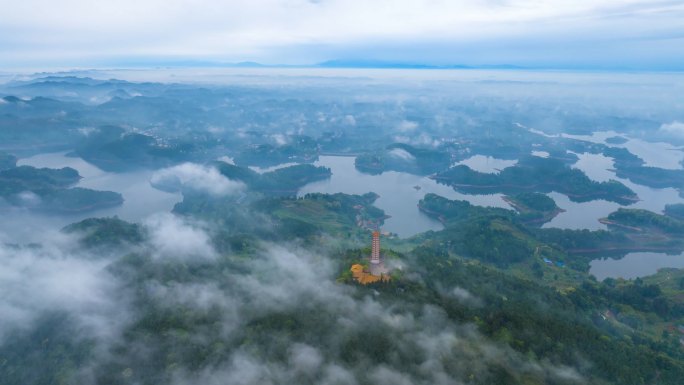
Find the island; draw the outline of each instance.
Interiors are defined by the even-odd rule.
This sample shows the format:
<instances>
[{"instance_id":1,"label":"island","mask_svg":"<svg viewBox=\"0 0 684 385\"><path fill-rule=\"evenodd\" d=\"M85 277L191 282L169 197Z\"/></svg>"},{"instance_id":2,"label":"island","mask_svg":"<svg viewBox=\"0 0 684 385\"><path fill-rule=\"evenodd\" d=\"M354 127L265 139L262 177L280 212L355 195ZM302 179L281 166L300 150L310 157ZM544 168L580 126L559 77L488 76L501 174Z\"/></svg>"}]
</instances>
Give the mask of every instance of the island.
<instances>
[{"instance_id":1,"label":"island","mask_svg":"<svg viewBox=\"0 0 684 385\"><path fill-rule=\"evenodd\" d=\"M375 175L387 171L394 171L405 172L420 175L428 175L445 169L449 167L451 163L451 158L449 153L443 149L427 148L423 148L401 143L396 143L388 146L381 151L363 153L355 158L355 168L362 172Z\"/></svg>"},{"instance_id":2,"label":"island","mask_svg":"<svg viewBox=\"0 0 684 385\"><path fill-rule=\"evenodd\" d=\"M616 174L618 177L628 179L632 182L654 188L664 188L671 187L679 190L681 194L684 190L684 169L668 169L646 166L642 159L623 148L611 148L604 149L603 154L614 159Z\"/></svg>"},{"instance_id":3,"label":"island","mask_svg":"<svg viewBox=\"0 0 684 385\"><path fill-rule=\"evenodd\" d=\"M260 174L246 167L238 166L218 161L211 164L223 175L229 179L240 181L246 184L250 190L270 195L279 195L284 196L291 195L295 195L300 188L309 183L329 178L332 174L331 170L325 167L308 164L299 164L278 169L266 173Z\"/></svg>"},{"instance_id":4,"label":"island","mask_svg":"<svg viewBox=\"0 0 684 385\"><path fill-rule=\"evenodd\" d=\"M79 243L85 247L90 248L113 248L122 247L128 245L139 245L147 239L147 231L142 225L128 222L122 220L117 217L105 217L103 218L90 218L65 226L61 231L67 234L77 235L79 238Z\"/></svg>"},{"instance_id":5,"label":"island","mask_svg":"<svg viewBox=\"0 0 684 385\"><path fill-rule=\"evenodd\" d=\"M546 193L554 191L567 195L573 202L585 202L598 199L603 199L625 205L635 203L639 199L634 192L623 184L617 181L597 182L590 179L580 170L571 168L561 160L553 158L544 158L533 156L528 156L519 160L517 164L506 168L497 174L492 174L477 172L464 165L455 166L445 171L430 177L441 183L449 185L460 191L467 193L497 193L516 194L524 192L539 192Z\"/></svg>"},{"instance_id":6,"label":"island","mask_svg":"<svg viewBox=\"0 0 684 385\"><path fill-rule=\"evenodd\" d=\"M91 133L84 142L80 144L70 155L79 157L103 170L113 172L120 172L146 168L158 168L168 166L193 159L193 154L198 144L186 144L177 140L168 140L162 141L151 135L134 132L128 132L119 126L103 126Z\"/></svg>"},{"instance_id":7,"label":"island","mask_svg":"<svg viewBox=\"0 0 684 385\"><path fill-rule=\"evenodd\" d=\"M123 197L119 193L108 191L99 191L72 186L82 179L75 169L66 167L61 169L37 168L29 166L20 166L0 171L0 197L12 205L38 211L64 214L84 212L116 206L123 203Z\"/></svg>"},{"instance_id":8,"label":"island","mask_svg":"<svg viewBox=\"0 0 684 385\"><path fill-rule=\"evenodd\" d=\"M622 230L640 233L653 233L667 235L674 235L680 237L684 236L684 221L665 215L657 214L647 210L639 209L631 209L621 208L599 221L605 224L617 227Z\"/></svg>"},{"instance_id":9,"label":"island","mask_svg":"<svg viewBox=\"0 0 684 385\"><path fill-rule=\"evenodd\" d=\"M556 205L555 201L547 195L539 193L529 192L523 192L513 195L508 195L503 197L504 200L517 210L520 215L520 220L528 224L541 225L551 220L556 216L565 211Z\"/></svg>"}]
</instances>

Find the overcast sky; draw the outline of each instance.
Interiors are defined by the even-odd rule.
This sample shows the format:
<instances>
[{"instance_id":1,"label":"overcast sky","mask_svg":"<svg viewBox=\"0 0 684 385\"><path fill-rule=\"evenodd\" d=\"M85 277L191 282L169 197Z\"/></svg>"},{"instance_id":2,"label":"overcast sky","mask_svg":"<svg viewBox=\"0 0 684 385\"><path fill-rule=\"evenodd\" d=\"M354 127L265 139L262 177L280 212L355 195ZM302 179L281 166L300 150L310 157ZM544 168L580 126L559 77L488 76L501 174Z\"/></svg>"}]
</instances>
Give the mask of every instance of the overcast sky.
<instances>
[{"instance_id":1,"label":"overcast sky","mask_svg":"<svg viewBox=\"0 0 684 385\"><path fill-rule=\"evenodd\" d=\"M656 69L684 69L684 0L418 0L412 1L390 0L33 0L0 0L0 67L103 66L201 61L224 62L256 61L271 64L309 64L333 59L386 61L435 64L508 64L543 67L573 67Z\"/></svg>"}]
</instances>

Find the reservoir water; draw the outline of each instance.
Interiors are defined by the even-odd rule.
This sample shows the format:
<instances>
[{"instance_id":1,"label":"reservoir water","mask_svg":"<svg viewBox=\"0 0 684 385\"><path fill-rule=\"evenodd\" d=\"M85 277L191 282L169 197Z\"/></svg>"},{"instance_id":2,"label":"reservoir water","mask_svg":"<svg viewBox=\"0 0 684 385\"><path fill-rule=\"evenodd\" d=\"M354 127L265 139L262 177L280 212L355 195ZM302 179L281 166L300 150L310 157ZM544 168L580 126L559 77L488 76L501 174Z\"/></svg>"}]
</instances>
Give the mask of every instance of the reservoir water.
<instances>
[{"instance_id":1,"label":"reservoir water","mask_svg":"<svg viewBox=\"0 0 684 385\"><path fill-rule=\"evenodd\" d=\"M465 200L475 205L511 208L502 198L502 194L480 195L462 194L429 178L401 172L385 172L379 175L364 174L355 169L353 157L335 156L321 156L315 165L329 167L332 171L332 177L326 180L310 183L299 190L299 196L314 192L360 194L374 192L380 195L375 205L389 215L382 229L406 238L428 230L439 230L443 228L441 223L420 212L416 204L429 192L454 200ZM31 234L50 229L57 229L67 224L89 217L118 216L127 221L139 221L157 212L169 212L177 202L182 200L182 194L160 191L150 186L149 181L154 171L149 170L119 173L106 172L78 158L68 157L63 153L48 153L20 159L18 164L52 168L71 167L77 170L83 178L77 185L81 187L120 192L125 198L124 204L117 207L69 216L47 216L31 213L24 210L8 210L5 215L13 220L2 221L0 231L17 239L30 239ZM646 209L660 213L666 204L684 202L675 189L654 189L639 185L617 178L612 170L613 160L602 155L588 154L577 154L579 159L573 167L580 169L597 182L616 178L635 191L642 200L629 207ZM599 259L592 261L590 272L600 279L611 277L632 278L652 274L662 267L684 267L684 255L672 256L660 253L630 253L623 260ZM574 229L602 229L606 227L597 221L622 206L602 200L580 203L571 202L564 194L553 192L549 194L564 211L544 226ZM484 172L495 172L516 162L476 155L462 162L472 168Z\"/></svg>"},{"instance_id":2,"label":"reservoir water","mask_svg":"<svg viewBox=\"0 0 684 385\"><path fill-rule=\"evenodd\" d=\"M67 216L65 220L65 224L91 217L117 216L128 221L139 221L155 213L162 212L170 212L175 204L182 200L182 195L178 193L170 193L158 190L152 187L149 182L150 178L154 171L146 170L118 173L106 172L80 158L74 157L66 157L64 152L42 154L20 159L16 164L38 167L58 168L69 167L76 169L83 178L75 186L99 190L115 191L122 194L125 202L120 206Z\"/></svg>"},{"instance_id":3,"label":"reservoir water","mask_svg":"<svg viewBox=\"0 0 684 385\"><path fill-rule=\"evenodd\" d=\"M429 178L401 172L388 171L378 175L370 175L359 172L354 165L355 157L331 156L321 156L315 165L329 167L332 171L332 177L326 180L310 183L299 190L299 197L312 192L360 194L375 192L380 196L374 204L392 217L386 220L382 230L395 233L401 237L408 237L429 230L439 230L443 228L440 222L425 215L417 207L418 202L428 193L433 193L454 200L466 200L475 205L511 208L502 198L502 194L480 195L470 195L462 194L445 185L440 184Z\"/></svg>"},{"instance_id":4,"label":"reservoir water","mask_svg":"<svg viewBox=\"0 0 684 385\"><path fill-rule=\"evenodd\" d=\"M573 202L566 196L555 192L548 195L556 201L557 205L566 211L560 214L542 227L546 228L553 227L572 229L606 229L605 225L601 224L598 220L607 216L621 207L644 209L658 213L663 213L664 207L669 204L684 203L684 200L676 189L672 188L658 189L636 184L626 179L618 178L613 170L614 164L613 159L600 154L581 153L577 155L579 159L572 167L582 170L590 179L600 182L604 182L612 179L620 182L634 191L641 200L629 206L622 206L616 203L603 200L597 200L580 203Z\"/></svg>"},{"instance_id":5,"label":"reservoir water","mask_svg":"<svg viewBox=\"0 0 684 385\"><path fill-rule=\"evenodd\" d=\"M590 262L590 274L594 275L598 280L603 280L607 278L618 278L633 279L638 277L642 277L654 274L661 268L684 268L684 253L675 255L668 255L664 253L642 252L628 253L624 258L617 260L609 258L597 259Z\"/></svg>"}]
</instances>

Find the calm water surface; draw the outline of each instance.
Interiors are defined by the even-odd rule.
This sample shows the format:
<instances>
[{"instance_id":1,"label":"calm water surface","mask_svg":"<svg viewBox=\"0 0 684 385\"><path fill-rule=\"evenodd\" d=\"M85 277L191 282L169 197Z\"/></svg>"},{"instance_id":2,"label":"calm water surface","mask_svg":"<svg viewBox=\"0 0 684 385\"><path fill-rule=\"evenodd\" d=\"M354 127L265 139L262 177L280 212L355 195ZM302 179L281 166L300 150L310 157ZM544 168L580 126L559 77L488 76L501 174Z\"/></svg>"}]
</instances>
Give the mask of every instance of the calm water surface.
<instances>
[{"instance_id":1,"label":"calm water surface","mask_svg":"<svg viewBox=\"0 0 684 385\"><path fill-rule=\"evenodd\" d=\"M330 179L307 184L298 192L299 197L311 192L360 194L374 192L380 195L375 205L392 217L385 221L383 230L395 233L402 237L408 237L425 231L443 229L441 223L421 213L417 207L418 201L430 192L453 200L465 200L474 205L511 208L502 198L502 194L482 195L462 194L445 185L439 184L428 178L401 172L385 172L380 175L368 175L355 170L353 157L331 156L321 156L315 164L331 168L333 174ZM66 216L42 216L18 209L6 214L15 214L10 221L3 221L0 230L8 234L22 234L28 236L48 228L57 228L88 217L116 216L129 221L138 221L158 212L169 212L177 202L182 201L182 195L160 191L150 186L149 181L153 171L140 171L121 173L112 173L101 170L79 158L66 157L64 153L50 153L20 159L18 164L52 168L71 167L77 170L83 178L77 185L81 187L120 192L126 200L122 206L82 214ZM598 181L619 180L637 193L642 200L628 207L642 208L661 213L666 204L684 202L675 189L654 189L639 185L617 178L612 170L613 160L602 155L590 154L577 154L579 159L573 166L583 171L592 179ZM684 268L684 255L671 256L661 253L630 253L623 260L599 259L592 261L590 273L601 279L609 277L633 278L653 274L660 268L667 267ZM548 194L565 211L543 226L574 229L602 229L606 227L597 221L619 208L618 204L601 200L582 203L571 202L567 196L556 192ZM515 162L477 155L460 163L482 172L497 172L503 168L513 166ZM262 173L278 167L256 170Z\"/></svg>"},{"instance_id":2,"label":"calm water surface","mask_svg":"<svg viewBox=\"0 0 684 385\"><path fill-rule=\"evenodd\" d=\"M673 255L669 255L662 253L644 252L628 253L623 259L616 260L608 258L604 259L597 259L590 262L590 274L594 275L598 280L603 280L606 278L619 278L632 279L655 274L660 268L684 268L684 254Z\"/></svg>"},{"instance_id":3,"label":"calm water surface","mask_svg":"<svg viewBox=\"0 0 684 385\"><path fill-rule=\"evenodd\" d=\"M580 158L572 167L582 170L590 179L600 182L604 182L612 179L619 181L631 189L639 196L640 200L634 204L624 207L644 209L659 213L663 212L665 205L669 204L684 203L677 190L672 188L656 189L633 183L628 180L617 177L613 170L614 164L613 159L600 154L581 153L576 155ZM552 227L572 229L605 229L608 228L597 220L606 217L621 207L619 204L602 200L597 200L581 203L572 202L567 196L555 192L548 195L556 201L557 205L566 211L560 214L551 221L545 224L545 228Z\"/></svg>"},{"instance_id":4,"label":"calm water surface","mask_svg":"<svg viewBox=\"0 0 684 385\"><path fill-rule=\"evenodd\" d=\"M118 216L122 219L130 221L139 221L155 213L171 211L174 205L182 200L182 195L178 193L170 193L158 190L152 187L149 182L150 178L154 171L148 170L118 173L106 172L80 158L67 157L64 153L48 153L20 159L17 165L28 165L36 167L47 167L51 168L72 167L83 177L76 186L98 190L114 191L123 194L124 202L121 206L79 214L79 217L85 218L89 217Z\"/></svg>"},{"instance_id":5,"label":"calm water surface","mask_svg":"<svg viewBox=\"0 0 684 385\"><path fill-rule=\"evenodd\" d=\"M312 192L359 194L374 192L380 195L374 205L383 210L392 217L387 219L382 229L395 233L402 237L408 237L429 230L439 230L443 228L440 222L431 218L419 211L417 204L427 193L433 193L454 200L466 200L475 205L511 208L502 198L502 194L482 195L468 195L459 193L448 186L437 183L431 179L406 173L390 171L377 175L370 175L359 172L354 166L355 158L338 156L321 156L315 165L329 167L332 171L332 177L327 180L310 183L302 188L297 195L301 196Z\"/></svg>"},{"instance_id":6,"label":"calm water surface","mask_svg":"<svg viewBox=\"0 0 684 385\"><path fill-rule=\"evenodd\" d=\"M684 152L671 144L662 142L648 142L641 139L632 138L614 131L598 131L588 135L581 135L561 134L561 136L590 142L603 144L611 147L626 148L628 151L644 160L646 166L668 169L683 169L682 161L684 161ZM611 144L606 142L606 139L616 136L621 136L628 140L622 144Z\"/></svg>"}]
</instances>

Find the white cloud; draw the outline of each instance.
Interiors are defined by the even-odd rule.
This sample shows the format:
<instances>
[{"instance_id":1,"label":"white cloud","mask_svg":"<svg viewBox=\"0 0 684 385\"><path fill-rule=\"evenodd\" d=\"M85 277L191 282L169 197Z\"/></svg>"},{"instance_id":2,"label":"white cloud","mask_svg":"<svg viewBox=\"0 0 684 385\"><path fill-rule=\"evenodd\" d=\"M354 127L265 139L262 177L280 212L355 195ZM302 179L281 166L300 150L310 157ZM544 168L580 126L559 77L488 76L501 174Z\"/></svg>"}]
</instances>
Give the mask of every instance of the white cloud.
<instances>
[{"instance_id":1,"label":"white cloud","mask_svg":"<svg viewBox=\"0 0 684 385\"><path fill-rule=\"evenodd\" d=\"M193 371L179 361L170 374L170 384L246 384L307 383L356 385L369 379L378 384L443 384L465 382L467 375L485 376L494 368L505 367L512 372L581 383L584 379L571 368L532 363L524 356L505 346L490 341L478 333L474 325L462 325L450 320L442 309L431 305L390 306L373 296L362 296L354 287L337 283L335 266L321 254L289 249L282 246L262 245L262 252L249 259L240 259L242 266L237 270L216 266L221 273L216 279L159 281L144 274L129 277L143 285L144 290L128 291L106 268L114 259L81 255L74 248L74 240L63 235L45 238L44 248L0 249L0 313L3 317L0 334L18 326L29 326L42 311L63 310L71 314L90 335L121 343L118 334L131 319L128 298L136 293L145 292L146 306L167 307L171 310L193 309L192 314L220 313L220 334L212 334L211 327L189 328L182 340L202 347L225 342L224 359ZM173 262L174 255L195 256L213 252L203 229L169 214L150 219L146 224L151 234L152 251L165 265ZM328 331L317 331L316 337L304 342L295 337L280 334L271 339L233 347L229 341L240 341L249 323L273 314L296 314L314 310ZM369 330L389 339L399 357L415 357L404 366L391 362L369 368L364 362L352 363L339 360L345 345ZM155 333L130 351L134 355L113 357L117 364L147 356L135 357L139 351L164 351L157 344L175 340L168 333ZM107 369L111 350L99 349L100 354L89 363L91 369L97 371L102 360ZM284 360L278 361L268 357L271 349L283 348ZM467 296L462 288L456 295ZM188 260L174 261L185 265Z\"/></svg>"},{"instance_id":2,"label":"white cloud","mask_svg":"<svg viewBox=\"0 0 684 385\"><path fill-rule=\"evenodd\" d=\"M278 146L282 146L288 143L288 139L285 135L281 134L275 134L271 135L271 137L275 142Z\"/></svg>"},{"instance_id":3,"label":"white cloud","mask_svg":"<svg viewBox=\"0 0 684 385\"><path fill-rule=\"evenodd\" d=\"M545 151L541 151L533 150L532 152L531 150L531 155L538 157L544 158L548 158L550 155L549 153Z\"/></svg>"},{"instance_id":4,"label":"white cloud","mask_svg":"<svg viewBox=\"0 0 684 385\"><path fill-rule=\"evenodd\" d=\"M114 277L105 268L111 262L106 256L92 257L72 248L77 243L74 238L59 234L43 234L40 247L10 247L0 244L0 300L0 313L2 317L0 324L0 343L7 334L17 329L30 328L39 317L47 312L59 311L64 312L77 321L77 326L84 332L83 336L90 336L109 341L128 320L126 303L123 289Z\"/></svg>"},{"instance_id":5,"label":"white cloud","mask_svg":"<svg viewBox=\"0 0 684 385\"><path fill-rule=\"evenodd\" d=\"M407 161L411 161L415 160L415 157L411 154L405 150L400 148L394 148L388 152L388 154L394 157Z\"/></svg>"},{"instance_id":6,"label":"white cloud","mask_svg":"<svg viewBox=\"0 0 684 385\"><path fill-rule=\"evenodd\" d=\"M352 126L356 126L357 123L355 117L352 115L346 115L344 118L344 122L349 125Z\"/></svg>"},{"instance_id":7,"label":"white cloud","mask_svg":"<svg viewBox=\"0 0 684 385\"><path fill-rule=\"evenodd\" d=\"M479 307L483 305L481 300L465 289L460 287L456 287L451 291L451 295L455 298L460 302L466 305L477 307Z\"/></svg>"},{"instance_id":8,"label":"white cloud","mask_svg":"<svg viewBox=\"0 0 684 385\"><path fill-rule=\"evenodd\" d=\"M216 253L211 245L209 236L204 229L197 224L191 224L176 216L171 214L158 214L146 219L145 224L150 231L150 242L153 247L152 252L156 258L163 258L189 260L208 260L216 258Z\"/></svg>"},{"instance_id":9,"label":"white cloud","mask_svg":"<svg viewBox=\"0 0 684 385\"><path fill-rule=\"evenodd\" d=\"M41 201L41 200L40 196L39 196L33 192L29 191L25 191L18 194L18 197L22 204L22 206L30 207L34 207L40 205Z\"/></svg>"},{"instance_id":10,"label":"white cloud","mask_svg":"<svg viewBox=\"0 0 684 385\"><path fill-rule=\"evenodd\" d=\"M375 46L406 44L420 46L425 42L443 42L468 43L506 39L537 42L542 38L551 37L547 48L557 46L559 37L575 41L583 35L586 41L604 40L614 42L624 39L645 38L661 41L681 33L682 2L656 2L641 0L608 0L601 2L589 0L561 1L512 0L508 1L470 0L439 1L431 0L402 1L384 0L373 1L353 0L269 0L255 1L233 0L162 0L102 2L79 0L26 0L4 4L0 19L2 38L0 42L10 59L20 61L61 58L84 59L95 57L145 56L173 58L188 56L223 59L267 58L277 61L289 47L317 47L326 49L309 50L308 60L331 59L314 53L330 54L332 47L351 47L371 43ZM673 38L666 48L677 47L678 41Z\"/></svg>"},{"instance_id":11,"label":"white cloud","mask_svg":"<svg viewBox=\"0 0 684 385\"><path fill-rule=\"evenodd\" d=\"M240 182L230 180L217 171L215 168L191 163L185 163L180 165L167 168L155 172L150 179L150 183L154 186L163 190L179 190L182 188L186 188L207 193L216 196L224 196L233 194L245 188L244 184Z\"/></svg>"},{"instance_id":12,"label":"white cloud","mask_svg":"<svg viewBox=\"0 0 684 385\"><path fill-rule=\"evenodd\" d=\"M320 352L315 348L305 344L296 343L290 349L289 363L291 368L298 372L302 372L309 375L315 374L320 368L324 360Z\"/></svg>"},{"instance_id":13,"label":"white cloud","mask_svg":"<svg viewBox=\"0 0 684 385\"><path fill-rule=\"evenodd\" d=\"M674 136L679 137L684 137L684 122L674 121L673 122L661 125L660 130L663 133Z\"/></svg>"},{"instance_id":14,"label":"white cloud","mask_svg":"<svg viewBox=\"0 0 684 385\"><path fill-rule=\"evenodd\" d=\"M396 129L400 132L408 132L416 130L418 128L418 124L415 122L406 120L402 120L397 126Z\"/></svg>"},{"instance_id":15,"label":"white cloud","mask_svg":"<svg viewBox=\"0 0 684 385\"><path fill-rule=\"evenodd\" d=\"M422 132L421 134L413 138L406 136L394 136L393 139L395 142L409 144L417 146L426 146L437 147L441 144L440 140L433 137L426 133Z\"/></svg>"},{"instance_id":16,"label":"white cloud","mask_svg":"<svg viewBox=\"0 0 684 385\"><path fill-rule=\"evenodd\" d=\"M312 382L325 385L340 384L355 385L367 378L378 384L446 384L463 382L467 374L486 376L492 367L506 367L513 371L541 377L559 377L580 383L584 380L571 368L531 363L523 356L509 348L489 341L480 334L474 325L460 325L452 321L441 308L428 305L409 311L379 301L373 296L358 296L354 287L334 283L335 269L324 256L311 254L300 249L293 250L280 246L264 245L265 251L246 262L244 271L224 274L220 285L211 282L193 283L172 283L169 288L158 284L156 299L164 301L172 308L178 304L204 310L219 307L224 318L221 323L224 337L229 339L233 332L240 336L245 326L270 314L295 314L313 309L322 315L321 322L333 322L334 331L323 332L314 339L304 342L296 338L283 339L283 335L274 336L274 349L286 347L284 361L273 361L258 350L270 348L254 344L250 349L236 348L224 363L193 373L181 367L173 375L173 384L182 385L194 383L215 384L260 384ZM420 357L420 363L409 363L406 367L390 364L370 368L363 364L350 364L339 361L340 348L351 338L357 338L363 331L380 333L392 340L397 354ZM457 288L451 295L476 301L466 290ZM196 336L197 341L204 341L204 337Z\"/></svg>"},{"instance_id":17,"label":"white cloud","mask_svg":"<svg viewBox=\"0 0 684 385\"><path fill-rule=\"evenodd\" d=\"M235 165L234 159L228 156L222 156L217 159L217 160L231 165Z\"/></svg>"},{"instance_id":18,"label":"white cloud","mask_svg":"<svg viewBox=\"0 0 684 385\"><path fill-rule=\"evenodd\" d=\"M93 127L80 127L82 128L78 128L77 131L84 136L89 136L92 134L101 131L97 128Z\"/></svg>"}]
</instances>

